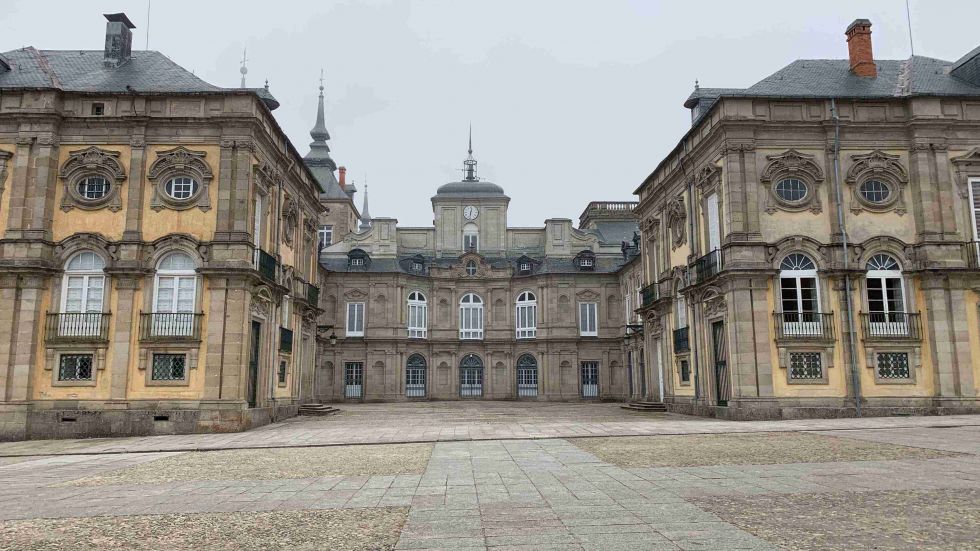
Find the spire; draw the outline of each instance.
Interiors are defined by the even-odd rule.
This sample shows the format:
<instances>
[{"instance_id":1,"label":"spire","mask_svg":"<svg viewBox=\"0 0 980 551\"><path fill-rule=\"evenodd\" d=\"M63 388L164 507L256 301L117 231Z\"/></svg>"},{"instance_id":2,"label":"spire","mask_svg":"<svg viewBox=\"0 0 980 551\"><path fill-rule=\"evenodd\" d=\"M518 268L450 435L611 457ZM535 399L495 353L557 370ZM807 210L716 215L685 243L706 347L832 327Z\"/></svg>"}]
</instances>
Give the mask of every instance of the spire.
<instances>
[{"instance_id":1,"label":"spire","mask_svg":"<svg viewBox=\"0 0 980 551\"><path fill-rule=\"evenodd\" d=\"M330 156L330 149L326 142L330 137L325 125L324 106L324 97L323 72L321 68L317 115L315 124L313 128L310 132L313 141L310 145L310 151L305 158L308 165L312 166L317 165L326 167L331 171L336 170L336 164Z\"/></svg>"},{"instance_id":2,"label":"spire","mask_svg":"<svg viewBox=\"0 0 980 551\"><path fill-rule=\"evenodd\" d=\"M464 162L464 169L463 167L464 176L463 181L480 181L476 174L476 169L477 161L473 158L472 139L472 126L470 123L469 132L468 156Z\"/></svg>"},{"instance_id":3,"label":"spire","mask_svg":"<svg viewBox=\"0 0 980 551\"><path fill-rule=\"evenodd\" d=\"M368 201L368 187L366 181L366 177L365 175L364 193L363 206L361 210L360 227L361 232L371 227L372 223L372 219L369 212Z\"/></svg>"},{"instance_id":4,"label":"spire","mask_svg":"<svg viewBox=\"0 0 980 551\"><path fill-rule=\"evenodd\" d=\"M246 65L247 59L247 49L243 47L243 56L241 62L240 72L241 76L241 80L240 87L245 89L246 85L246 77L248 70Z\"/></svg>"}]
</instances>

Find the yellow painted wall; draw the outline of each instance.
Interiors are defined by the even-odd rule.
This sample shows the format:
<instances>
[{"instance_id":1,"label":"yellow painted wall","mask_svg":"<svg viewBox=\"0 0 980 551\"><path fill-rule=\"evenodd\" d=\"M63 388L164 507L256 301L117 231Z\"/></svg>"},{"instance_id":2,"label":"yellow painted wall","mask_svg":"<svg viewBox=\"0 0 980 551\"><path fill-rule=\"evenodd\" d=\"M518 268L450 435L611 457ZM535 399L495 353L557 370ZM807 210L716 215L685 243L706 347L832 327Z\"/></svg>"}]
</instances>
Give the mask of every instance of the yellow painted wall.
<instances>
[{"instance_id":1,"label":"yellow painted wall","mask_svg":"<svg viewBox=\"0 0 980 551\"><path fill-rule=\"evenodd\" d=\"M142 228L144 241L152 241L171 233L185 233L202 240L212 240L215 231L218 206L218 183L220 179L220 147L215 145L195 144L181 144L186 148L196 151L205 151L205 159L214 174L209 189L211 209L207 211L203 211L196 207L178 211L166 208L156 211L150 208L152 189L149 181L144 177L144 192ZM171 145L155 145L146 147L146 162L147 170L157 158L157 153L175 147Z\"/></svg>"},{"instance_id":2,"label":"yellow painted wall","mask_svg":"<svg viewBox=\"0 0 980 551\"><path fill-rule=\"evenodd\" d=\"M6 163L7 171L6 178L0 184L5 190L0 198L0 231L4 231L7 227L9 212L9 203L11 184L13 177L13 171L14 159L12 156ZM17 147L13 144L0 144L0 151L5 151L14 154Z\"/></svg>"},{"instance_id":3,"label":"yellow painted wall","mask_svg":"<svg viewBox=\"0 0 980 551\"><path fill-rule=\"evenodd\" d=\"M65 181L58 176L56 187L52 231L53 239L58 242L76 233L94 233L103 235L108 241L121 239L125 224L127 199L131 188L139 183L130 181L129 174L131 149L129 145L108 145L99 147L107 151L120 152L118 160L128 178L119 183L112 182L120 187L120 200L122 208L114 213L106 207L95 210L85 210L76 207L67 212L60 208L65 194ZM88 148L91 145L75 145L60 147L58 171L70 157L70 153Z\"/></svg>"},{"instance_id":4,"label":"yellow painted wall","mask_svg":"<svg viewBox=\"0 0 980 551\"><path fill-rule=\"evenodd\" d=\"M978 306L980 306L980 295L975 291L968 290L966 293L968 303L966 309L967 315L966 320L968 331L970 345L974 386L976 392L980 395L980 319L978 319Z\"/></svg>"}]
</instances>

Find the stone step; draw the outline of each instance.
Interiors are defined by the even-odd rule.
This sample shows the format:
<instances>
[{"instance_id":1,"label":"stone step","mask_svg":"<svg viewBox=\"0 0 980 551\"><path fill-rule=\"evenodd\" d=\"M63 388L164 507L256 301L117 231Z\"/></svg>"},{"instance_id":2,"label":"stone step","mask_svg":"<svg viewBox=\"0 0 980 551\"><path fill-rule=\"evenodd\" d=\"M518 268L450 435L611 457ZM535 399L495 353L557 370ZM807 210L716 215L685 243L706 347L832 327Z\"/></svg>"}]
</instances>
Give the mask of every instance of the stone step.
<instances>
[{"instance_id":1,"label":"stone step","mask_svg":"<svg viewBox=\"0 0 980 551\"><path fill-rule=\"evenodd\" d=\"M299 415L310 416L323 416L335 414L340 412L340 410L332 406L321 404L304 404L299 407Z\"/></svg>"},{"instance_id":2,"label":"stone step","mask_svg":"<svg viewBox=\"0 0 980 551\"><path fill-rule=\"evenodd\" d=\"M621 408L633 411L648 412L666 412L667 408L666 405L660 402L638 401L622 405Z\"/></svg>"}]
</instances>

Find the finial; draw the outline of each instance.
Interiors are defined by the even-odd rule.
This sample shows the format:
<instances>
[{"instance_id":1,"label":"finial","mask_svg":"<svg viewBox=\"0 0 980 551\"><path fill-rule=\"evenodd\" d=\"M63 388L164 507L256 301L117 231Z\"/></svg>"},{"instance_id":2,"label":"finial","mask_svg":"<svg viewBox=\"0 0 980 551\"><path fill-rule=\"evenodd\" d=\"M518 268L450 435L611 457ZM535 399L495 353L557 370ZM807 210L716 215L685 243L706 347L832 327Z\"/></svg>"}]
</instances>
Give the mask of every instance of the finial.
<instances>
[{"instance_id":1,"label":"finial","mask_svg":"<svg viewBox=\"0 0 980 551\"><path fill-rule=\"evenodd\" d=\"M698 90L699 88L699 83L698 79L695 80L695 84L694 86L695 90Z\"/></svg>"},{"instance_id":2,"label":"finial","mask_svg":"<svg viewBox=\"0 0 980 551\"><path fill-rule=\"evenodd\" d=\"M319 84L320 95L322 98L324 87L323 82L324 84L324 72L322 68L321 67L320 74L320 80L319 78L320 86Z\"/></svg>"},{"instance_id":3,"label":"finial","mask_svg":"<svg viewBox=\"0 0 980 551\"><path fill-rule=\"evenodd\" d=\"M269 91L269 81L266 77L264 87L266 91Z\"/></svg>"},{"instance_id":4,"label":"finial","mask_svg":"<svg viewBox=\"0 0 980 551\"><path fill-rule=\"evenodd\" d=\"M241 80L240 87L245 89L246 83L246 75L248 71L246 64L247 60L247 48L243 48L243 56L241 62L240 72L241 76Z\"/></svg>"},{"instance_id":5,"label":"finial","mask_svg":"<svg viewBox=\"0 0 980 551\"><path fill-rule=\"evenodd\" d=\"M472 147L472 125L470 122L469 129L469 139L468 152L471 157L473 152Z\"/></svg>"},{"instance_id":6,"label":"finial","mask_svg":"<svg viewBox=\"0 0 980 551\"><path fill-rule=\"evenodd\" d=\"M464 174L463 181L478 181L476 170L477 161L473 158L472 139L472 125L470 122L469 129L468 155L464 162L464 166L463 170Z\"/></svg>"}]
</instances>

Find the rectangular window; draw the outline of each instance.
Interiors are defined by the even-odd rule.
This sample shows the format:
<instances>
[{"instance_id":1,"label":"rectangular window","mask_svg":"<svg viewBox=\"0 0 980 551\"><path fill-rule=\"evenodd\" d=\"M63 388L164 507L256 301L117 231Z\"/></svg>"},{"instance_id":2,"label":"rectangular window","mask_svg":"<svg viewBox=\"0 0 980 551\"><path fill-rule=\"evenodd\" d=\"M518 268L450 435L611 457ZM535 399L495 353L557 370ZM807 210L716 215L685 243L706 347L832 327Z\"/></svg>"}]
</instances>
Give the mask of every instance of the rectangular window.
<instances>
[{"instance_id":1,"label":"rectangular window","mask_svg":"<svg viewBox=\"0 0 980 551\"><path fill-rule=\"evenodd\" d=\"M823 379L822 361L820 352L790 352L789 379L794 380L816 380Z\"/></svg>"},{"instance_id":2,"label":"rectangular window","mask_svg":"<svg viewBox=\"0 0 980 551\"><path fill-rule=\"evenodd\" d=\"M678 294L676 301L675 329L681 329L688 326L687 320L686 299L684 295Z\"/></svg>"},{"instance_id":3,"label":"rectangular window","mask_svg":"<svg viewBox=\"0 0 980 551\"><path fill-rule=\"evenodd\" d=\"M363 266L364 264L364 259L362 258L351 258L350 262L351 266Z\"/></svg>"},{"instance_id":4,"label":"rectangular window","mask_svg":"<svg viewBox=\"0 0 980 551\"><path fill-rule=\"evenodd\" d=\"M712 193L706 199L706 205L708 224L708 252L719 249L721 237L719 205L719 197L717 193Z\"/></svg>"},{"instance_id":5,"label":"rectangular window","mask_svg":"<svg viewBox=\"0 0 980 551\"><path fill-rule=\"evenodd\" d=\"M516 332L516 338L523 339L535 338L536 334L536 303L518 304L516 312L517 323Z\"/></svg>"},{"instance_id":6,"label":"rectangular window","mask_svg":"<svg viewBox=\"0 0 980 551\"><path fill-rule=\"evenodd\" d=\"M580 264L581 268L592 268L594 265L594 260L591 258L586 257L581 259Z\"/></svg>"},{"instance_id":7,"label":"rectangular window","mask_svg":"<svg viewBox=\"0 0 980 551\"><path fill-rule=\"evenodd\" d=\"M278 378L278 383L281 385L285 385L287 377L288 368L288 364L286 360L281 360L279 365Z\"/></svg>"},{"instance_id":8,"label":"rectangular window","mask_svg":"<svg viewBox=\"0 0 980 551\"><path fill-rule=\"evenodd\" d=\"M688 360L680 360L680 377L682 383L689 383L691 378L690 368Z\"/></svg>"},{"instance_id":9,"label":"rectangular window","mask_svg":"<svg viewBox=\"0 0 980 551\"><path fill-rule=\"evenodd\" d=\"M471 250L475 251L478 250L478 234L464 234L463 238L464 240L464 250Z\"/></svg>"},{"instance_id":10,"label":"rectangular window","mask_svg":"<svg viewBox=\"0 0 980 551\"><path fill-rule=\"evenodd\" d=\"M580 336L598 336L597 325L597 303L579 303L579 314Z\"/></svg>"},{"instance_id":11,"label":"rectangular window","mask_svg":"<svg viewBox=\"0 0 980 551\"><path fill-rule=\"evenodd\" d=\"M972 232L972 236L974 243L975 255L977 255L977 261L980 265L980 178L971 178L969 181L969 191L971 211L973 217Z\"/></svg>"},{"instance_id":12,"label":"rectangular window","mask_svg":"<svg viewBox=\"0 0 980 551\"><path fill-rule=\"evenodd\" d=\"M318 230L318 248L321 249L328 247L332 244L332 225L322 225Z\"/></svg>"},{"instance_id":13,"label":"rectangular window","mask_svg":"<svg viewBox=\"0 0 980 551\"><path fill-rule=\"evenodd\" d=\"M58 376L58 381L90 381L93 377L93 355L89 354L65 354L60 357Z\"/></svg>"},{"instance_id":14,"label":"rectangular window","mask_svg":"<svg viewBox=\"0 0 980 551\"><path fill-rule=\"evenodd\" d=\"M876 354L877 358L877 376L881 379L911 379L911 373L909 363L909 355L905 352L881 352Z\"/></svg>"},{"instance_id":15,"label":"rectangular window","mask_svg":"<svg viewBox=\"0 0 980 551\"><path fill-rule=\"evenodd\" d=\"M186 356L183 354L153 354L152 361L151 380L158 381L171 381L184 380L186 375Z\"/></svg>"},{"instance_id":16,"label":"rectangular window","mask_svg":"<svg viewBox=\"0 0 980 551\"><path fill-rule=\"evenodd\" d=\"M361 398L364 396L363 363L359 362L346 362L345 367L344 381L345 387L345 398Z\"/></svg>"},{"instance_id":17,"label":"rectangular window","mask_svg":"<svg viewBox=\"0 0 980 551\"><path fill-rule=\"evenodd\" d=\"M460 339L469 340L478 339L483 339L484 333L483 307L482 303L477 303L473 304L463 304L460 308Z\"/></svg>"},{"instance_id":18,"label":"rectangular window","mask_svg":"<svg viewBox=\"0 0 980 551\"><path fill-rule=\"evenodd\" d=\"M424 339L427 335L427 304L423 301L409 301L408 306L408 337Z\"/></svg>"},{"instance_id":19,"label":"rectangular window","mask_svg":"<svg viewBox=\"0 0 980 551\"><path fill-rule=\"evenodd\" d=\"M599 395L599 366L598 362L591 361L581 362L581 374L582 396L585 398L597 398Z\"/></svg>"},{"instance_id":20,"label":"rectangular window","mask_svg":"<svg viewBox=\"0 0 980 551\"><path fill-rule=\"evenodd\" d=\"M91 116L104 116L104 102L93 102L91 105Z\"/></svg>"},{"instance_id":21,"label":"rectangular window","mask_svg":"<svg viewBox=\"0 0 980 551\"><path fill-rule=\"evenodd\" d=\"M291 326L291 317L290 313L291 297L287 295L283 297L281 306L280 310L281 316L281 321L280 323L281 327L290 328Z\"/></svg>"},{"instance_id":22,"label":"rectangular window","mask_svg":"<svg viewBox=\"0 0 980 551\"><path fill-rule=\"evenodd\" d=\"M347 314L346 335L353 337L360 337L364 336L364 321L365 303L357 302L359 303L347 303Z\"/></svg>"}]
</instances>

